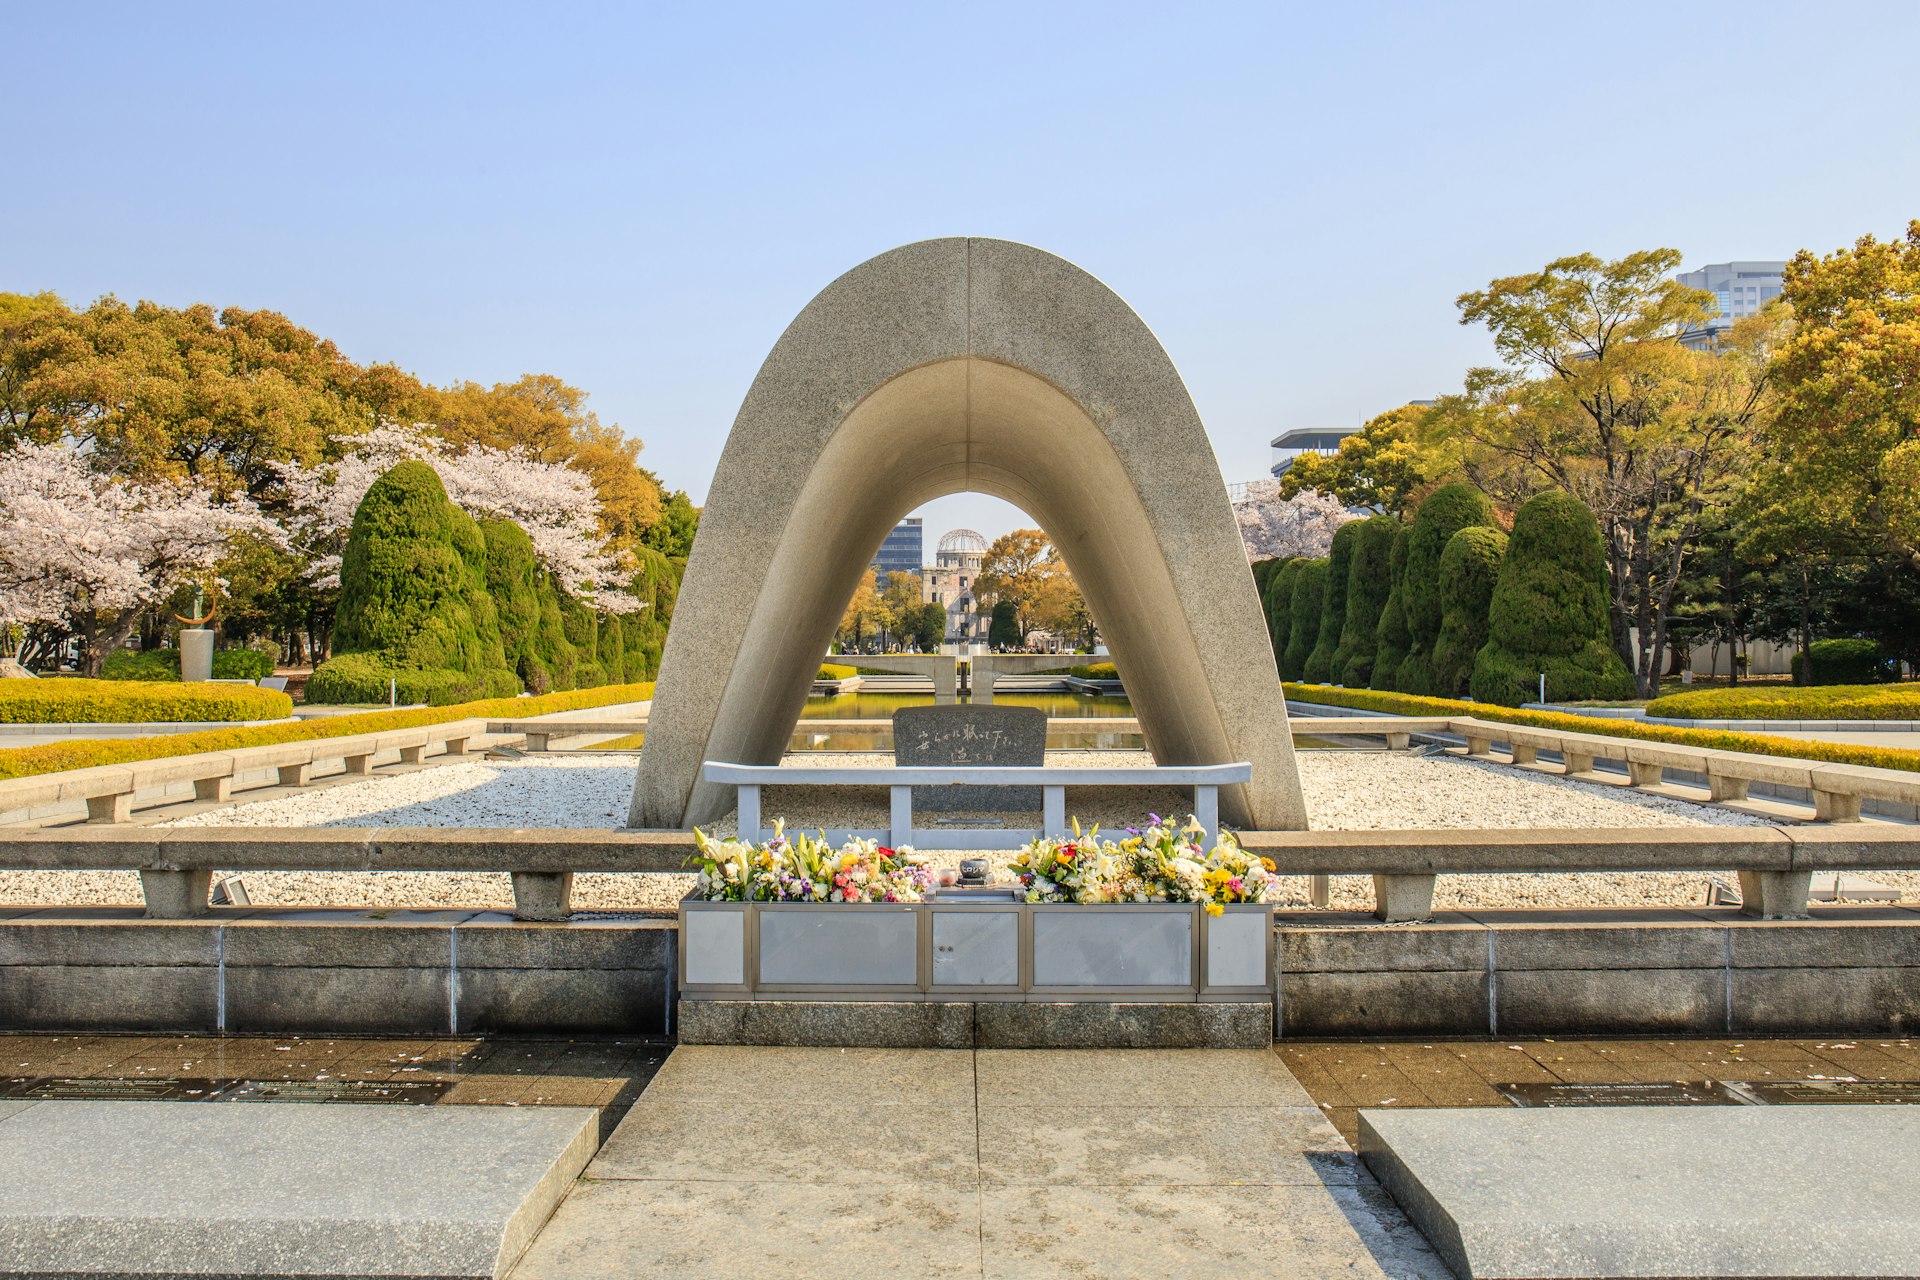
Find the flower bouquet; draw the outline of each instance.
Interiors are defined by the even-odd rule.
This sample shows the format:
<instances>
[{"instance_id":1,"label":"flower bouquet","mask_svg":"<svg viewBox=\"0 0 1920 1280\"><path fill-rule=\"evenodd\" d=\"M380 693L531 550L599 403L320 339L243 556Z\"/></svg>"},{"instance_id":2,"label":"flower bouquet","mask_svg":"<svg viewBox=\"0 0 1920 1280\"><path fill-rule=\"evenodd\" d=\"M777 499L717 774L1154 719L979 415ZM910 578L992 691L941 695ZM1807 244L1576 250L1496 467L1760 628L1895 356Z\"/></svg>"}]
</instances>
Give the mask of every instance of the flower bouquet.
<instances>
[{"instance_id":1,"label":"flower bouquet","mask_svg":"<svg viewBox=\"0 0 1920 1280\"><path fill-rule=\"evenodd\" d=\"M911 903L923 901L936 884L935 874L911 848L891 849L871 840L852 840L836 850L823 838L800 833L788 838L781 823L776 823L774 837L764 844L711 837L695 829L696 895L708 901L853 903Z\"/></svg>"},{"instance_id":2,"label":"flower bouquet","mask_svg":"<svg viewBox=\"0 0 1920 1280\"><path fill-rule=\"evenodd\" d=\"M1127 837L1116 842L1100 840L1097 828L1083 836L1076 820L1073 840L1043 839L1030 842L1017 853L1011 865L1025 887L1027 902L1188 902L1204 904L1210 915L1222 915L1226 904L1266 902L1278 889L1273 862L1246 853L1229 833L1222 832L1211 851L1205 848L1206 830L1192 816L1180 827L1151 814L1146 830L1129 828Z\"/></svg>"}]
</instances>

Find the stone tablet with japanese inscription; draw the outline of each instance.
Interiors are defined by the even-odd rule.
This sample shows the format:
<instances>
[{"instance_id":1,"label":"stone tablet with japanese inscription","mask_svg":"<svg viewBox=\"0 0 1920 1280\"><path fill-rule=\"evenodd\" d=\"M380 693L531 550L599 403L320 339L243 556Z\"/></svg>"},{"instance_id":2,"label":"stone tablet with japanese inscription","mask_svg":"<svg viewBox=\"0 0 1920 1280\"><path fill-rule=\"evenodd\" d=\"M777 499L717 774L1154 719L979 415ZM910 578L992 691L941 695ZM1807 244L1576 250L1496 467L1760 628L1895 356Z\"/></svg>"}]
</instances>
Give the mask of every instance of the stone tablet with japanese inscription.
<instances>
[{"instance_id":1,"label":"stone tablet with japanese inscription","mask_svg":"<svg viewBox=\"0 0 1920 1280\"><path fill-rule=\"evenodd\" d=\"M904 767L1041 767L1044 763L1047 727L1046 712L1036 708L962 704L903 708L892 716L895 764ZM1016 812L1040 809L1043 801L1040 787L985 787L917 786L912 790L915 812Z\"/></svg>"}]
</instances>

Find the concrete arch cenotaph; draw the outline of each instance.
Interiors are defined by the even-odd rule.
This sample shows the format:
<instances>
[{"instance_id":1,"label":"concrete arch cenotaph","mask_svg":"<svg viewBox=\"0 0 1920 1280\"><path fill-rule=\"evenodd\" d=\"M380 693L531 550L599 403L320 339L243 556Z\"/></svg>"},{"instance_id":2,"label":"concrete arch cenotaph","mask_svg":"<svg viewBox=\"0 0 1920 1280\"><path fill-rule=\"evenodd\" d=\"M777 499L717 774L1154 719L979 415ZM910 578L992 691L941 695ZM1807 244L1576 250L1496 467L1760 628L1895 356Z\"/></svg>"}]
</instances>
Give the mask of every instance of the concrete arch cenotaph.
<instances>
[{"instance_id":1,"label":"concrete arch cenotaph","mask_svg":"<svg viewBox=\"0 0 1920 1280\"><path fill-rule=\"evenodd\" d=\"M1252 782L1221 791L1221 819L1248 829L1300 829L1307 825L1282 692L1254 584L1213 451L1182 380L1153 333L1115 293L1072 263L1032 247L990 238L946 238L905 245L860 264L827 286L791 323L760 369L737 416L710 489L666 645L630 810L632 827L679 828L712 821L732 807L731 789L699 778L704 760L773 765L781 758L842 611L887 531L917 505L952 492L979 491L1006 499L1031 516L1066 560L1109 647L1158 764L1252 763Z\"/></svg>"}]
</instances>

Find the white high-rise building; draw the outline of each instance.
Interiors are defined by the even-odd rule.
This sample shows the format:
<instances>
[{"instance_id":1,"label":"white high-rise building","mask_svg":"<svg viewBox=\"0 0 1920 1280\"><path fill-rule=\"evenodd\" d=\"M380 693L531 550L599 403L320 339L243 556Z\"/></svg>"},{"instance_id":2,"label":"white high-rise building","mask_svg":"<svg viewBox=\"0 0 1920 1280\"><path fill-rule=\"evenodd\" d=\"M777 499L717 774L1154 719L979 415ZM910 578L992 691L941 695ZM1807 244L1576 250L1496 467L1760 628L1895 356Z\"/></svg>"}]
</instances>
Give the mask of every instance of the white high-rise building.
<instances>
[{"instance_id":1,"label":"white high-rise building","mask_svg":"<svg viewBox=\"0 0 1920 1280\"><path fill-rule=\"evenodd\" d=\"M1675 276L1676 281L1685 286L1710 292L1715 296L1718 312L1702 327L1688 332L1680 339L1685 345L1696 348L1711 345L1729 330L1736 320L1755 314L1769 301L1779 296L1782 290L1782 274L1786 265L1785 261L1736 261L1709 265Z\"/></svg>"}]
</instances>

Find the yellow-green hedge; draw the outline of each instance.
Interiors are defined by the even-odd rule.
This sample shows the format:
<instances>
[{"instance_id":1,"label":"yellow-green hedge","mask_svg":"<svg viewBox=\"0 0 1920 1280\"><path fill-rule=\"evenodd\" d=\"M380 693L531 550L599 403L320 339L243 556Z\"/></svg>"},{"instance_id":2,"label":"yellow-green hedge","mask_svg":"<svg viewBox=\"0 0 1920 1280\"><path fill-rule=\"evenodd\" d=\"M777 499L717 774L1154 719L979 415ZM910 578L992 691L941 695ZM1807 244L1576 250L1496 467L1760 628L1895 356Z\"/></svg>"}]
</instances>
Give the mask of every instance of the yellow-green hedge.
<instances>
[{"instance_id":1,"label":"yellow-green hedge","mask_svg":"<svg viewBox=\"0 0 1920 1280\"><path fill-rule=\"evenodd\" d=\"M1648 716L1683 719L1878 720L1920 720L1920 682L1899 684L1839 685L1808 687L1778 686L1697 690L1667 695L1647 704Z\"/></svg>"},{"instance_id":2,"label":"yellow-green hedge","mask_svg":"<svg viewBox=\"0 0 1920 1280\"><path fill-rule=\"evenodd\" d=\"M202 683L169 684L65 678L0 680L0 724L215 722L284 719L292 713L292 702L286 693L251 686Z\"/></svg>"},{"instance_id":3,"label":"yellow-green hedge","mask_svg":"<svg viewBox=\"0 0 1920 1280\"><path fill-rule=\"evenodd\" d=\"M825 664L820 667L817 679L825 681L839 681L852 678L857 674L856 667L837 664Z\"/></svg>"},{"instance_id":4,"label":"yellow-green hedge","mask_svg":"<svg viewBox=\"0 0 1920 1280\"><path fill-rule=\"evenodd\" d=\"M0 750L0 780L133 761L430 725L468 718L516 718L650 699L654 686L650 683L601 687L529 698L492 699L444 707L372 712L321 718L294 723L119 740L85 740Z\"/></svg>"},{"instance_id":5,"label":"yellow-green hedge","mask_svg":"<svg viewBox=\"0 0 1920 1280\"><path fill-rule=\"evenodd\" d=\"M1324 686L1288 683L1283 686L1289 700L1411 716L1470 716L1483 720L1561 730L1845 764L1920 771L1920 750L1872 747L1786 738L1768 735L1645 724L1640 722L1506 708L1491 704Z\"/></svg>"}]
</instances>

